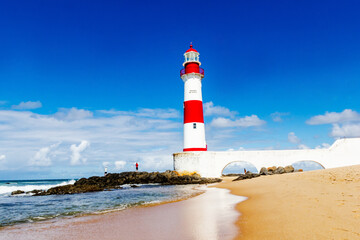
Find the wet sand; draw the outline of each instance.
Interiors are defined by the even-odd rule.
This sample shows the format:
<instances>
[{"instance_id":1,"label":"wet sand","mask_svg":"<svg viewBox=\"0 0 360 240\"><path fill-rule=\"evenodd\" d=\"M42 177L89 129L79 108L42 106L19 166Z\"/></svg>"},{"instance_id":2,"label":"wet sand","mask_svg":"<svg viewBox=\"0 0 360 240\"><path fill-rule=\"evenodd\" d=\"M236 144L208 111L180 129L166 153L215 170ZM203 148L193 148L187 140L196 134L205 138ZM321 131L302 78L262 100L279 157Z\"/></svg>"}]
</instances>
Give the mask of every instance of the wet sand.
<instances>
[{"instance_id":1,"label":"wet sand","mask_svg":"<svg viewBox=\"0 0 360 240\"><path fill-rule=\"evenodd\" d=\"M135 239L139 240L146 239L200 239L198 240L233 239L236 235L238 230L235 223L240 215L235 209L236 204L245 199L229 193L229 190L216 188L209 188L205 193L186 200L149 207L137 207L121 211L104 214L49 221L38 223L17 225L17 226L0 229L0 239L4 240L11 239L33 240L52 239L74 239L78 240L83 239L89 240L96 239L110 240L111 239Z\"/></svg>"},{"instance_id":2,"label":"wet sand","mask_svg":"<svg viewBox=\"0 0 360 240\"><path fill-rule=\"evenodd\" d=\"M230 189L233 194L249 197L246 201L240 203L235 207L242 214L236 223L241 231L235 239L350 239L360 239L360 164L356 166L280 175L264 176L258 178L234 182L225 182L215 186Z\"/></svg>"}]
</instances>

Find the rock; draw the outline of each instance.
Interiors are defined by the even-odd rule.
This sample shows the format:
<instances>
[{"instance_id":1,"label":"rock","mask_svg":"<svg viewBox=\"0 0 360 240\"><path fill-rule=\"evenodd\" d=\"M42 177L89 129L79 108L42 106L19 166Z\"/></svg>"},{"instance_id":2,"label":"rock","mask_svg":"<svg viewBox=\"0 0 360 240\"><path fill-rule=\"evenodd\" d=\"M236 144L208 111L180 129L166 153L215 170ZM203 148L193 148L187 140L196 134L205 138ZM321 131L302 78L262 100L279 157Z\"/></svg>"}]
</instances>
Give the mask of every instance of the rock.
<instances>
[{"instance_id":1,"label":"rock","mask_svg":"<svg viewBox=\"0 0 360 240\"><path fill-rule=\"evenodd\" d=\"M294 167L290 165L288 166L287 166L284 168L285 172L285 173L289 173L294 172Z\"/></svg>"},{"instance_id":2,"label":"rock","mask_svg":"<svg viewBox=\"0 0 360 240\"><path fill-rule=\"evenodd\" d=\"M261 175L268 175L268 171L267 168L263 167L259 170L261 171L258 173Z\"/></svg>"},{"instance_id":3,"label":"rock","mask_svg":"<svg viewBox=\"0 0 360 240\"><path fill-rule=\"evenodd\" d=\"M269 167L267 168L268 172L272 172L272 173L278 168L275 166L271 167Z\"/></svg>"},{"instance_id":4,"label":"rock","mask_svg":"<svg viewBox=\"0 0 360 240\"><path fill-rule=\"evenodd\" d=\"M223 177L237 177L241 175L242 174L229 173L231 174L222 174Z\"/></svg>"},{"instance_id":5,"label":"rock","mask_svg":"<svg viewBox=\"0 0 360 240\"><path fill-rule=\"evenodd\" d=\"M25 193L29 194L28 193L34 194L38 194L42 192L44 192L44 190L33 190Z\"/></svg>"},{"instance_id":6,"label":"rock","mask_svg":"<svg viewBox=\"0 0 360 240\"><path fill-rule=\"evenodd\" d=\"M137 188L141 186L134 185L130 185L130 187L135 188Z\"/></svg>"},{"instance_id":7,"label":"rock","mask_svg":"<svg viewBox=\"0 0 360 240\"><path fill-rule=\"evenodd\" d=\"M11 191L11 195L16 195L25 193L25 192L21 190L17 190L12 192Z\"/></svg>"},{"instance_id":8,"label":"rock","mask_svg":"<svg viewBox=\"0 0 360 240\"><path fill-rule=\"evenodd\" d=\"M82 178L78 180L72 185L68 185L51 188L46 191L39 191L34 194L35 196L44 195L71 194L100 191L115 189L122 189L121 185L126 184L130 184L131 187L139 187L135 184L141 184L158 183L164 185L172 185L195 184L205 184L212 183L221 182L221 179L217 178L203 178L198 174L195 173L190 175L186 175L180 176L174 171L167 171L162 173L156 172L149 173L147 172L130 172L114 173L110 173L105 176L95 176L88 178Z\"/></svg>"},{"instance_id":9,"label":"rock","mask_svg":"<svg viewBox=\"0 0 360 240\"><path fill-rule=\"evenodd\" d=\"M247 174L240 174L240 176L232 181L237 181L247 179L256 178L254 177L258 177L261 175L256 173L252 173L249 171L247 172L245 173Z\"/></svg>"},{"instance_id":10,"label":"rock","mask_svg":"<svg viewBox=\"0 0 360 240\"><path fill-rule=\"evenodd\" d=\"M256 177L258 177L262 175L270 175L277 174L290 173L296 171L302 171L301 169L299 170L294 170L293 166L289 165L290 166L286 166L285 168L280 166L278 167L275 166L266 168L264 167L261 168L259 174L253 173L252 173L249 171L244 174L241 174L235 179L232 181L237 181L246 179L250 179Z\"/></svg>"},{"instance_id":11,"label":"rock","mask_svg":"<svg viewBox=\"0 0 360 240\"><path fill-rule=\"evenodd\" d=\"M281 174L285 173L285 172L284 168L280 166L281 167L276 168L276 171L275 169L274 174Z\"/></svg>"}]
</instances>

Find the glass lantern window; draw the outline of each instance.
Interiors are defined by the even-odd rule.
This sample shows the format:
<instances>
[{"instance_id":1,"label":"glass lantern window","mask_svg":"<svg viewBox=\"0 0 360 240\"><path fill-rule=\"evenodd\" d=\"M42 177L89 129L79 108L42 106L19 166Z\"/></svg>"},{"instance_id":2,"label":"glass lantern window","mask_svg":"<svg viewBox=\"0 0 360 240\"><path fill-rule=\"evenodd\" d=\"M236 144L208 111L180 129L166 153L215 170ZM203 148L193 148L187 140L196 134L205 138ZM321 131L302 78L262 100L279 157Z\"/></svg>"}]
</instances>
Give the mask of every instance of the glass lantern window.
<instances>
[{"instance_id":1,"label":"glass lantern window","mask_svg":"<svg viewBox=\"0 0 360 240\"><path fill-rule=\"evenodd\" d=\"M186 62L191 61L199 61L199 54L195 52L189 52L185 54L185 60Z\"/></svg>"}]
</instances>

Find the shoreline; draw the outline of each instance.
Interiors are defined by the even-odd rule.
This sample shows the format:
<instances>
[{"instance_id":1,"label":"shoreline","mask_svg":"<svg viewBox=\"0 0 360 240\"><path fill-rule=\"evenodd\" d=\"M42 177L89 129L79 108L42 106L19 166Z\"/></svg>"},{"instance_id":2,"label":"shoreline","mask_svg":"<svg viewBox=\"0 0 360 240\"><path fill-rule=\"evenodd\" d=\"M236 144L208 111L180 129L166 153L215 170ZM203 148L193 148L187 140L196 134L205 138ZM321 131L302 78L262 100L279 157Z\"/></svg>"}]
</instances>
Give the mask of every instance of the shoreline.
<instances>
[{"instance_id":1,"label":"shoreline","mask_svg":"<svg viewBox=\"0 0 360 240\"><path fill-rule=\"evenodd\" d=\"M26 224L33 224L46 221L57 220L72 218L95 215L100 215L112 212L117 212L136 207L145 207L180 201L196 196L204 192L207 186L203 185L163 186L155 184L154 188L145 184L141 187L133 188L129 186L117 191L105 191L86 194L58 195L42 197L36 196L30 196L30 194L21 194L13 196L7 195L0 199L0 205L4 206L0 211L3 214L0 218L0 222L2 221L3 225L0 225L0 230L7 227L18 226ZM26 211L26 206L35 205L30 210L22 215L22 211L15 211L14 206L22 204ZM50 213L46 211L46 201L50 201L50 205L57 209L49 209ZM7 210L6 204L11 204ZM6 216L7 211L9 211L10 216ZM34 207L39 203L40 208ZM52 204L57 201L57 205Z\"/></svg>"},{"instance_id":2,"label":"shoreline","mask_svg":"<svg viewBox=\"0 0 360 240\"><path fill-rule=\"evenodd\" d=\"M230 194L228 190L216 188L217 183L206 186L203 193L200 192L193 196L183 199L138 206L121 211L117 211L76 217L65 219L54 219L46 221L34 223L10 226L0 229L0 235L1 239L63 239L64 237L70 239L122 239L121 237L127 236L126 239L149 239L149 237L159 239L233 239L237 233L235 222L240 214L235 209L236 204L244 199L235 195Z\"/></svg>"},{"instance_id":3,"label":"shoreline","mask_svg":"<svg viewBox=\"0 0 360 240\"><path fill-rule=\"evenodd\" d=\"M146 202L142 204L121 208L106 209L97 211L89 212L85 212L74 215L62 215L50 218L40 220L36 221L26 222L21 222L8 225L0 226L0 234L1 230L15 228L20 228L21 226L25 226L34 224L60 221L85 217L104 215L111 213L115 213L131 209L153 207L165 204L178 202L193 198L202 194L206 192L208 185L215 185L216 183L212 184L202 185L197 185L192 187L191 190L194 191L192 194L182 197L168 200L160 201Z\"/></svg>"},{"instance_id":4,"label":"shoreline","mask_svg":"<svg viewBox=\"0 0 360 240\"><path fill-rule=\"evenodd\" d=\"M242 214L236 222L239 232L235 239L333 239L360 239L360 165L355 166L311 171L306 172L267 176L234 182L221 182L215 187L229 189L231 194L248 197L247 200L236 205L236 210Z\"/></svg>"}]
</instances>

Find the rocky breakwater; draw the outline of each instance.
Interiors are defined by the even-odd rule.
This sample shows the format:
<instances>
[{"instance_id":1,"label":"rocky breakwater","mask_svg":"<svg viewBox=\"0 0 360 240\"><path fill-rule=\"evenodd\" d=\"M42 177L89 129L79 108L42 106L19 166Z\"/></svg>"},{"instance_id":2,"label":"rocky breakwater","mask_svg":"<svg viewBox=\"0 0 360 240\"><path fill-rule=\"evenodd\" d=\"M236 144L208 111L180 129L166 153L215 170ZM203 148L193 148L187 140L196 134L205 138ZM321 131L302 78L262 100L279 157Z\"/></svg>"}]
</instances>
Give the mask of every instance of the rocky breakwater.
<instances>
[{"instance_id":1,"label":"rocky breakwater","mask_svg":"<svg viewBox=\"0 0 360 240\"><path fill-rule=\"evenodd\" d=\"M133 172L111 173L104 176L95 176L87 178L82 178L78 180L72 185L67 185L55 187L49 189L45 191L37 191L33 196L50 195L71 194L80 193L100 191L116 189L122 189L121 185L128 184L132 185L132 187L137 186L134 184L147 184L154 183L164 185L173 185L196 184L207 184L212 183L221 182L221 179L217 178L203 178L198 174L180 175L174 171L166 171L161 173L157 172Z\"/></svg>"},{"instance_id":2,"label":"rocky breakwater","mask_svg":"<svg viewBox=\"0 0 360 240\"><path fill-rule=\"evenodd\" d=\"M295 170L293 166L289 165L289 166L284 167L278 166L280 167L272 166L274 167L264 168L266 167L261 168L259 173L253 173L249 171L248 170L245 174L241 174L235 179L232 181L237 181L242 180L249 179L262 176L263 175L267 175L282 174L296 172L302 172L302 169Z\"/></svg>"}]
</instances>

